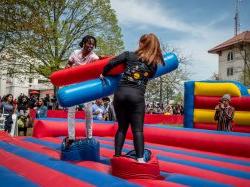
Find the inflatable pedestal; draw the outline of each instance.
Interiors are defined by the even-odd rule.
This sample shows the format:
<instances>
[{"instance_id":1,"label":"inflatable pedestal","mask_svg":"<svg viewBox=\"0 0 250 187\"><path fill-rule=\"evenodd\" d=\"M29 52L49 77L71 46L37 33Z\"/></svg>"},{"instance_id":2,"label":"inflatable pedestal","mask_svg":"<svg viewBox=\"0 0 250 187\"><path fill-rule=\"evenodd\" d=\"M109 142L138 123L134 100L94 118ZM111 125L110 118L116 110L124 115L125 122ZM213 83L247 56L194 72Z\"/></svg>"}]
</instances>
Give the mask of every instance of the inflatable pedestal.
<instances>
[{"instance_id":1,"label":"inflatable pedestal","mask_svg":"<svg viewBox=\"0 0 250 187\"><path fill-rule=\"evenodd\" d=\"M99 161L100 159L100 143L93 138L90 139L86 138L84 139L80 139L76 140L68 147L66 147L66 139L63 140L61 147L61 160L70 161L81 161L85 160L94 161Z\"/></svg>"},{"instance_id":2,"label":"inflatable pedestal","mask_svg":"<svg viewBox=\"0 0 250 187\"><path fill-rule=\"evenodd\" d=\"M146 149L144 155L144 159L147 163L138 163L136 159L131 157L135 157L135 155L130 156L132 155L130 153L135 151L131 151L125 155L124 156L116 157L115 156L111 159L112 175L125 179L161 179L160 172L159 163L157 158L155 154L151 153L152 152Z\"/></svg>"}]
</instances>

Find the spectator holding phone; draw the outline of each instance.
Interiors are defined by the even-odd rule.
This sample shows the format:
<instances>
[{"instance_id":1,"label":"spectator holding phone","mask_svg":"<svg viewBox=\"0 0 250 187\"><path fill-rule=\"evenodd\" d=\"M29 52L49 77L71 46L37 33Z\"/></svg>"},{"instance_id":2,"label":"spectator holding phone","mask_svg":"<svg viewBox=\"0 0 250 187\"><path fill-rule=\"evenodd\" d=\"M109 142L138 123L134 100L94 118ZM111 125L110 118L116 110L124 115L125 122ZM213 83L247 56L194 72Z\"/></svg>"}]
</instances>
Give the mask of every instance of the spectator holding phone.
<instances>
[{"instance_id":1,"label":"spectator holding phone","mask_svg":"<svg viewBox=\"0 0 250 187\"><path fill-rule=\"evenodd\" d=\"M234 107L230 106L231 98L229 94L225 94L220 100L218 105L216 105L215 109L215 111L216 109L214 118L217 122L217 130L220 131L232 131L232 123L234 115L235 110Z\"/></svg>"}]
</instances>

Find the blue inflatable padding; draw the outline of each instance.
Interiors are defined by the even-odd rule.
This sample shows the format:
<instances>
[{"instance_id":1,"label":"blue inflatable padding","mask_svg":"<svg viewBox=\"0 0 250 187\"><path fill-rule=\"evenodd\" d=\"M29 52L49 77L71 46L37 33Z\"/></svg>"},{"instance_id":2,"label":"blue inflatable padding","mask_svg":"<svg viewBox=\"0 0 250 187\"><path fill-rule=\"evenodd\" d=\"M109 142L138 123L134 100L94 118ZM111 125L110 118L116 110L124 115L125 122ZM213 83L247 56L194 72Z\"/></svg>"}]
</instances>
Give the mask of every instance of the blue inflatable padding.
<instances>
[{"instance_id":1,"label":"blue inflatable padding","mask_svg":"<svg viewBox=\"0 0 250 187\"><path fill-rule=\"evenodd\" d=\"M167 176L165 180L169 182L172 182L185 185L187 186L196 187L194 186L211 187L233 187L230 185L221 183L212 181L210 180L200 178L196 177L190 176L179 174L172 174L168 176Z\"/></svg>"},{"instance_id":2,"label":"blue inflatable padding","mask_svg":"<svg viewBox=\"0 0 250 187\"><path fill-rule=\"evenodd\" d=\"M66 107L74 106L80 104L84 103L104 97L112 94L118 85L120 79L120 75L118 76L110 77L106 77L105 80L96 79L80 83L67 86L64 87L58 90L57 95L58 101L61 106Z\"/></svg>"},{"instance_id":3,"label":"blue inflatable padding","mask_svg":"<svg viewBox=\"0 0 250 187\"><path fill-rule=\"evenodd\" d=\"M10 170L10 169L3 166L0 166L0 174L1 172L0 178L1 182L1 186L8 187L24 186L27 187L39 187L39 185L33 182L25 177L22 176L14 171Z\"/></svg>"},{"instance_id":4,"label":"blue inflatable padding","mask_svg":"<svg viewBox=\"0 0 250 187\"><path fill-rule=\"evenodd\" d=\"M155 75L153 78L153 79L159 77L172 71L178 68L179 62L177 56L173 53L165 53L163 56L165 64L166 65L158 65L156 74Z\"/></svg>"},{"instance_id":5,"label":"blue inflatable padding","mask_svg":"<svg viewBox=\"0 0 250 187\"><path fill-rule=\"evenodd\" d=\"M85 160L94 161L100 161L100 144L96 139L92 138L91 139L85 138L87 139L82 139L76 140L68 147L66 147L65 138L63 141L61 147L61 160L70 161L81 161Z\"/></svg>"},{"instance_id":6,"label":"blue inflatable padding","mask_svg":"<svg viewBox=\"0 0 250 187\"><path fill-rule=\"evenodd\" d=\"M189 81L184 83L185 92L184 93L184 117L185 115L184 122L184 127L189 128L193 128L194 123L193 125L194 109L194 81Z\"/></svg>"},{"instance_id":7,"label":"blue inflatable padding","mask_svg":"<svg viewBox=\"0 0 250 187\"><path fill-rule=\"evenodd\" d=\"M113 94L119 83L119 81L121 77L121 75L117 75L119 76L107 76L104 80L96 79L83 82L67 86L64 87L58 90L57 95L58 100L60 105L63 107L68 107L81 104L84 103ZM157 71L154 77L155 78L170 72L176 69L177 68L179 63L177 58L175 54L171 53L165 53L164 56L165 65L158 65Z\"/></svg>"}]
</instances>

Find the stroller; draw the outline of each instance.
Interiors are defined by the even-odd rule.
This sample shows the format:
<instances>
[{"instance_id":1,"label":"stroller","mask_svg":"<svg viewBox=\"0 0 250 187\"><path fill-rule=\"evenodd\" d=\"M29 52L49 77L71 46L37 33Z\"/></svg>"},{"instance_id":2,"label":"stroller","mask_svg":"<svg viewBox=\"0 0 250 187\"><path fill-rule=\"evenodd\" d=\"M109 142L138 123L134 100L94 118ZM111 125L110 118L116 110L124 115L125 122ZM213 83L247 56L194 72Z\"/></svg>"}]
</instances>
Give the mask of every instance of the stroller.
<instances>
[{"instance_id":1,"label":"stroller","mask_svg":"<svg viewBox=\"0 0 250 187\"><path fill-rule=\"evenodd\" d=\"M0 113L0 130L3 131L7 129L5 129L6 127L6 123L11 123L11 128L10 132L9 132L11 136L13 136L17 135L16 119L16 114L11 114L13 115L5 113L4 108L1 108L1 112L3 113Z\"/></svg>"},{"instance_id":2,"label":"stroller","mask_svg":"<svg viewBox=\"0 0 250 187\"><path fill-rule=\"evenodd\" d=\"M5 121L5 117L4 114L1 114L0 119L0 130L4 130Z\"/></svg>"},{"instance_id":3,"label":"stroller","mask_svg":"<svg viewBox=\"0 0 250 187\"><path fill-rule=\"evenodd\" d=\"M2 130L3 132L4 128L6 119L6 117L9 115L4 113L4 109L3 107L2 112L0 115L0 130Z\"/></svg>"}]
</instances>

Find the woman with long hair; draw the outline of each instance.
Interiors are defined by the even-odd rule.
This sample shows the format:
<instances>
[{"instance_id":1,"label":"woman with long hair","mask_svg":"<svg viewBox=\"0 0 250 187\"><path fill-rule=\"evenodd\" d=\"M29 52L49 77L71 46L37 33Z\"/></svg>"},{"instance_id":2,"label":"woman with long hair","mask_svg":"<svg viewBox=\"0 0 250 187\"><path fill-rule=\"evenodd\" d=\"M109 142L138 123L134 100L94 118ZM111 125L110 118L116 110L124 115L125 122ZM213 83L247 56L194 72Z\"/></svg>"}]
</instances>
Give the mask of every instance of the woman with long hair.
<instances>
[{"instance_id":1,"label":"woman with long hair","mask_svg":"<svg viewBox=\"0 0 250 187\"><path fill-rule=\"evenodd\" d=\"M148 79L154 76L157 69L157 64L163 64L164 62L160 46L160 43L158 39L153 33L142 35L139 41L139 45L138 49L134 52L129 52L127 51L119 55L110 61L104 68L103 72L100 76L100 78L104 78L110 70L116 66L116 65L124 63L126 66L124 73L122 75L118 88L114 94L114 106L118 123L118 129L115 136L115 156L120 156L125 139L129 124L131 124L131 128L133 133L133 140L136 153L137 161L140 163L145 163L143 158L144 152L144 137L143 132L145 109L145 100L144 96Z\"/></svg>"},{"instance_id":2,"label":"woman with long hair","mask_svg":"<svg viewBox=\"0 0 250 187\"><path fill-rule=\"evenodd\" d=\"M14 113L15 109L13 102L13 96L12 94L8 94L4 97L3 101L0 106L0 110L1 110L5 117L4 131L9 133L11 132L12 124L13 124L12 115Z\"/></svg>"}]
</instances>

